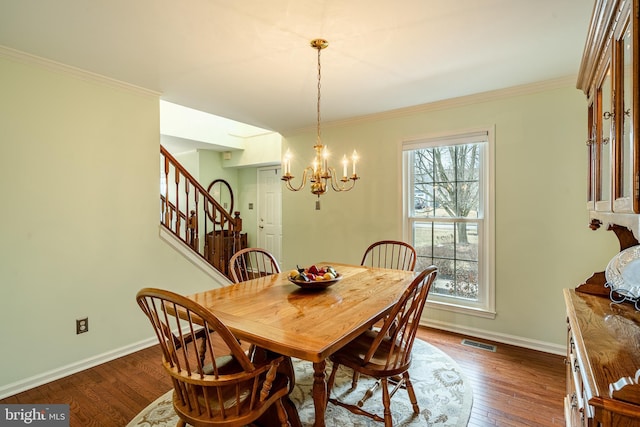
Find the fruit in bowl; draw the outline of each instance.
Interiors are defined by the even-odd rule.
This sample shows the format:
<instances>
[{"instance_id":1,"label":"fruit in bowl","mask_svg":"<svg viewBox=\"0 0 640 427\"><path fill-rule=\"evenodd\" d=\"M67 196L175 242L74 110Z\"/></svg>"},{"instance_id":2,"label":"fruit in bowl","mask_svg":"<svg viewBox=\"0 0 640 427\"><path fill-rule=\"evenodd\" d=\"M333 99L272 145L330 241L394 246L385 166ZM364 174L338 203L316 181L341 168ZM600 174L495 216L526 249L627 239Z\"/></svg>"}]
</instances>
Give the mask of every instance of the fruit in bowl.
<instances>
[{"instance_id":1,"label":"fruit in bowl","mask_svg":"<svg viewBox=\"0 0 640 427\"><path fill-rule=\"evenodd\" d=\"M312 282L332 281L337 279L339 275L333 266L319 266L313 265L307 268L298 267L298 268L290 271L289 276L290 280L301 283Z\"/></svg>"}]
</instances>

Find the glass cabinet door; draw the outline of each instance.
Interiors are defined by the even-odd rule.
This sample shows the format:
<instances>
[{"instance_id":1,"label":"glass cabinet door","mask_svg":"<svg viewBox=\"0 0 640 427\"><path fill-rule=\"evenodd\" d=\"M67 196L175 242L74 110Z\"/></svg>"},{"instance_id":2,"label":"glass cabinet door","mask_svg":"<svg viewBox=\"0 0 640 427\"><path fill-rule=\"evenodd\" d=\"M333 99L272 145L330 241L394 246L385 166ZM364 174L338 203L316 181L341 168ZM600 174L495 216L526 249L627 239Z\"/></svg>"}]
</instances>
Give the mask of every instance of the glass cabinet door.
<instances>
[{"instance_id":1,"label":"glass cabinet door","mask_svg":"<svg viewBox=\"0 0 640 427\"><path fill-rule=\"evenodd\" d=\"M597 136L596 138L597 129L595 124L597 118L596 116L597 110L592 98L589 103L588 112L588 138L586 142L588 159L587 195L587 210L594 210L595 206L597 182L597 175L598 164L597 160L598 156L597 150L598 144L596 144Z\"/></svg>"},{"instance_id":2,"label":"glass cabinet door","mask_svg":"<svg viewBox=\"0 0 640 427\"><path fill-rule=\"evenodd\" d=\"M638 212L637 199L635 195L637 184L634 179L638 172L634 168L634 154L636 150L633 132L633 64L632 29L628 19L620 38L616 41L617 58L620 65L619 72L620 80L617 86L620 97L617 108L620 113L616 120L620 128L617 134L620 159L616 159L620 169L617 174L619 187L616 191L616 202L613 210L620 212Z\"/></svg>"},{"instance_id":3,"label":"glass cabinet door","mask_svg":"<svg viewBox=\"0 0 640 427\"><path fill-rule=\"evenodd\" d=\"M640 122L640 0L597 0L578 78L578 86L587 96L588 103L587 144L588 168L587 205L592 222L589 226L595 229L606 222L635 227L633 231L640 239L640 134L637 127Z\"/></svg>"},{"instance_id":4,"label":"glass cabinet door","mask_svg":"<svg viewBox=\"0 0 640 427\"><path fill-rule=\"evenodd\" d=\"M597 184L596 191L596 210L601 211L611 211L612 171L612 148L611 138L613 125L612 95L611 68L610 65L606 67L605 73L597 91L598 110L600 114L598 118L600 131L597 137L598 153L598 165L596 177Z\"/></svg>"}]
</instances>

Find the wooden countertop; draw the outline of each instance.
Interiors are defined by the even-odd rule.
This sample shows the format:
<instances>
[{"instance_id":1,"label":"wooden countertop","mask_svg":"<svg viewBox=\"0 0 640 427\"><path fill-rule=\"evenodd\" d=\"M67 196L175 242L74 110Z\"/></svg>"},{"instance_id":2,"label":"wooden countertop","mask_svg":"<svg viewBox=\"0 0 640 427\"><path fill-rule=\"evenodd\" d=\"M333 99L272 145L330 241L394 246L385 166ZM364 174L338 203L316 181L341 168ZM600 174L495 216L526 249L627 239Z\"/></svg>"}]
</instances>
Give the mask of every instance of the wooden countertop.
<instances>
[{"instance_id":1,"label":"wooden countertop","mask_svg":"<svg viewBox=\"0 0 640 427\"><path fill-rule=\"evenodd\" d=\"M622 400L640 405L640 386L637 378L640 374L640 314L631 303L615 304L607 297L577 292L573 289L565 289L564 293L569 323L573 333L575 348L580 357L588 366L584 367L585 378L588 395L598 397L595 402L590 400L590 404L602 404L602 400L611 399Z\"/></svg>"}]
</instances>

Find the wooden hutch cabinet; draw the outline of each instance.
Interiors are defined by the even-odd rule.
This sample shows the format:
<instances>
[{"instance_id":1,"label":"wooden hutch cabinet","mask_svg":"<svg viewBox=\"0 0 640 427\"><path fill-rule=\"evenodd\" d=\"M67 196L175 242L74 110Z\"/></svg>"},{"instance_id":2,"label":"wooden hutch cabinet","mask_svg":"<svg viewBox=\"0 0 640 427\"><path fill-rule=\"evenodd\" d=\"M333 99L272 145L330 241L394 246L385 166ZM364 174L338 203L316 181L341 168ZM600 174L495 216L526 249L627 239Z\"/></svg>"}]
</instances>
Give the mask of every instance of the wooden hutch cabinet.
<instances>
[{"instance_id":1,"label":"wooden hutch cabinet","mask_svg":"<svg viewBox=\"0 0 640 427\"><path fill-rule=\"evenodd\" d=\"M638 126L640 110L638 106L638 0L597 0L595 6L584 52L577 85L586 94L588 101L588 131L587 144L589 156L588 207L594 224L612 222L638 230L640 207L640 163Z\"/></svg>"},{"instance_id":2,"label":"wooden hutch cabinet","mask_svg":"<svg viewBox=\"0 0 640 427\"><path fill-rule=\"evenodd\" d=\"M584 50L577 86L588 98L588 113L587 146L589 163L587 204L590 218L590 228L612 230L620 241L620 251L637 245L640 228L640 135L638 127L640 122L639 55L639 26L640 0L596 0ZM575 289L564 289L564 296L567 309L567 394L564 399L566 426L640 426L640 312L629 302L618 304L611 302L604 272L597 272Z\"/></svg>"}]
</instances>

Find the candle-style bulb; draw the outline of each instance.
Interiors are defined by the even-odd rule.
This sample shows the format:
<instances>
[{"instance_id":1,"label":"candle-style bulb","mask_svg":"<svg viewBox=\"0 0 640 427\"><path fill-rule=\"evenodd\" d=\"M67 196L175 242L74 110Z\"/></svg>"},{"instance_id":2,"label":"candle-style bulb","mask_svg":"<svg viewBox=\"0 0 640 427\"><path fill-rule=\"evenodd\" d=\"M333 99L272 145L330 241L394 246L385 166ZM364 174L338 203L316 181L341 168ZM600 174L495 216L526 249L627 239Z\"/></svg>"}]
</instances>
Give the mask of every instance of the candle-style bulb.
<instances>
[{"instance_id":1,"label":"candle-style bulb","mask_svg":"<svg viewBox=\"0 0 640 427\"><path fill-rule=\"evenodd\" d=\"M329 154L327 146L325 145L322 151L323 163L323 171L321 172L327 172L328 170L328 160Z\"/></svg>"},{"instance_id":2,"label":"candle-style bulb","mask_svg":"<svg viewBox=\"0 0 640 427\"><path fill-rule=\"evenodd\" d=\"M284 162L284 171L285 175L290 174L290 169L291 171L290 164L292 156L292 155L289 149L288 148L283 158Z\"/></svg>"},{"instance_id":3,"label":"candle-style bulb","mask_svg":"<svg viewBox=\"0 0 640 427\"><path fill-rule=\"evenodd\" d=\"M356 151L357 150L354 150L352 155L353 167L353 175L356 176L356 164L358 159L358 155Z\"/></svg>"},{"instance_id":4,"label":"candle-style bulb","mask_svg":"<svg viewBox=\"0 0 640 427\"><path fill-rule=\"evenodd\" d=\"M346 156L347 155L343 155L342 163L343 165L343 177L346 178L347 176L348 164L349 162Z\"/></svg>"}]
</instances>

